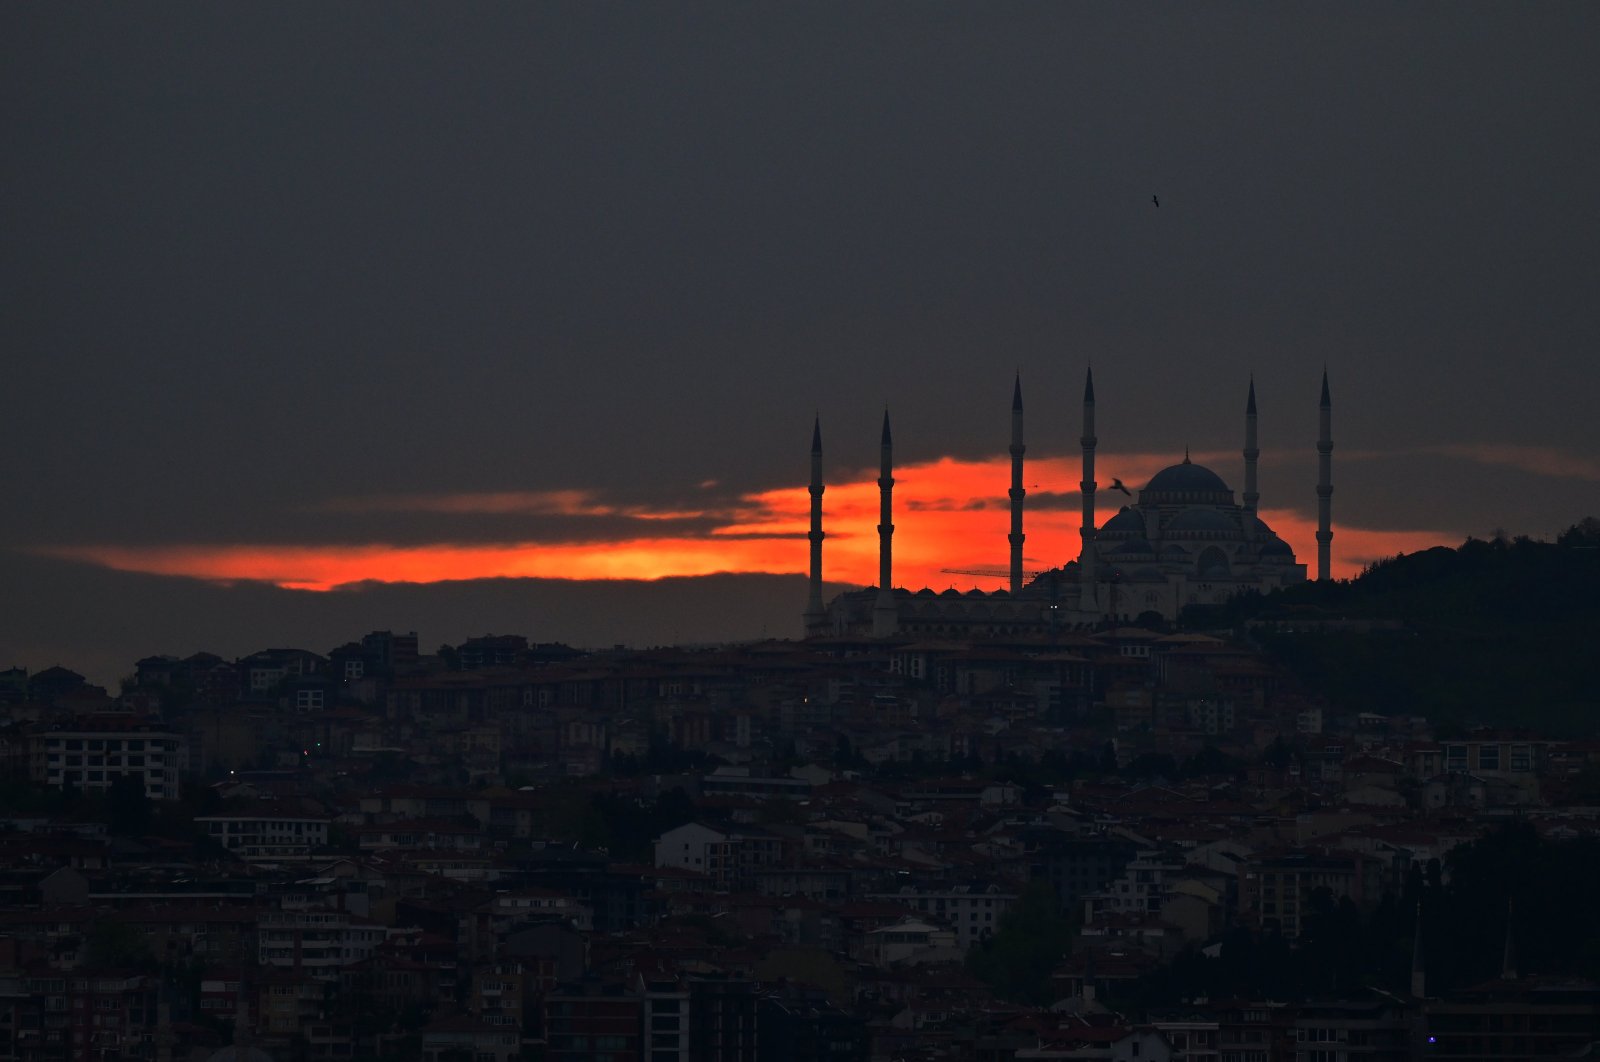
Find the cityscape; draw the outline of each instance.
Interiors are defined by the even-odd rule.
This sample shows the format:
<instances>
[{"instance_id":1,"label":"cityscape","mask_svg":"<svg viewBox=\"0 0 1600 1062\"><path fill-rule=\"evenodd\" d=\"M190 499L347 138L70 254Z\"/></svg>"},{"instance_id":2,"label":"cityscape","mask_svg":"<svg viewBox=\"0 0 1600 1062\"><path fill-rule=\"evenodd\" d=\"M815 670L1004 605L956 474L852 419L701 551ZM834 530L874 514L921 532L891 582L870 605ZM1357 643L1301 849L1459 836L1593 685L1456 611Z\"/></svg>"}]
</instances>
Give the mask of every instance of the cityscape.
<instances>
[{"instance_id":1,"label":"cityscape","mask_svg":"<svg viewBox=\"0 0 1600 1062\"><path fill-rule=\"evenodd\" d=\"M175 0L161 5L0 7L0 336L8 397L0 429L0 1062L1499 1062L1600 1057L1600 459L1594 434L1600 6L1571 4L805 2L236 4Z\"/></svg>"},{"instance_id":2,"label":"cityscape","mask_svg":"<svg viewBox=\"0 0 1600 1062\"><path fill-rule=\"evenodd\" d=\"M268 647L232 661L210 653L143 657L114 692L64 667L0 672L5 799L0 1057L31 1060L122 1058L822 1059L1079 1058L1237 1059L1567 1057L1594 1043L1600 1006L1591 904L1600 786L1592 675L1581 645L1592 638L1600 525L1588 518L1551 543L1482 541L1395 559L1348 583L1318 581L1189 608L1178 625L1154 613L1053 630L827 633L706 648L580 650L506 633L429 647L416 632L375 631L323 651ZM1541 569L1572 586L1571 603L1504 648L1547 669L1583 719L1494 660L1479 703L1366 696L1366 683L1392 683L1374 649L1411 674L1472 652L1504 583ZM1323 671L1359 656L1367 669L1353 686Z\"/></svg>"}]
</instances>

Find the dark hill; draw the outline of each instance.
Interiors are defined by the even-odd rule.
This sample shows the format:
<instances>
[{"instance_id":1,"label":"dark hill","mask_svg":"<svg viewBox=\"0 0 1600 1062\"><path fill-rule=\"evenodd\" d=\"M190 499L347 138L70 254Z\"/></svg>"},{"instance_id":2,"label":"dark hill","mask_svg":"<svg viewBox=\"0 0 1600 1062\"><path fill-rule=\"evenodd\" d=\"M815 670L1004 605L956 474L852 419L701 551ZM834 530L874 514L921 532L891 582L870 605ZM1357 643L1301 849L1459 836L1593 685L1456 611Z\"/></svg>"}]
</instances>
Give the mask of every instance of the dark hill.
<instances>
[{"instance_id":1,"label":"dark hill","mask_svg":"<svg viewBox=\"0 0 1600 1062\"><path fill-rule=\"evenodd\" d=\"M1486 541L1470 539L1455 549L1441 547L1376 563L1353 581L1305 584L1264 596L1243 596L1227 608L1227 622L1249 631L1269 653L1286 663L1310 689L1324 693L1338 710L1424 715L1441 724L1525 725L1561 734L1594 734L1600 726L1600 522L1590 517L1566 531L1553 543L1525 539Z\"/></svg>"}]
</instances>

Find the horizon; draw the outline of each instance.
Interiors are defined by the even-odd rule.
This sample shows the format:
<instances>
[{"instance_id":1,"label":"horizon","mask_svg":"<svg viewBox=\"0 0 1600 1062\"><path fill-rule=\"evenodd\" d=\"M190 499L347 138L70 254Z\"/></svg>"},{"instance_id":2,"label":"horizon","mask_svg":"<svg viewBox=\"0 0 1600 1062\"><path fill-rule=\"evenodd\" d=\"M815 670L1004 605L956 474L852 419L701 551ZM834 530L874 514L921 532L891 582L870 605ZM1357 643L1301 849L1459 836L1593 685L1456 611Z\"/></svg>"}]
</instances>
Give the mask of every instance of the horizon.
<instances>
[{"instance_id":1,"label":"horizon","mask_svg":"<svg viewBox=\"0 0 1600 1062\"><path fill-rule=\"evenodd\" d=\"M905 588L998 585L941 571L1005 566L1008 405L1019 372L1027 410L1027 567L1053 567L1076 558L1078 394L1094 365L1103 523L1113 476L1131 487L1190 450L1237 491L1247 383L1259 396L1262 512L1308 566L1314 562L1317 382L1326 369L1333 392L1334 573L1404 550L1496 533L1550 536L1587 511L1600 476L1591 430L1600 267L1585 226L1600 149L1600 71L1589 54L1600 11L1584 6L1323 9L1226 2L1201 9L820 4L794 8L384 5L311 9L225 8L185 1L156 10L13 7L0 14L7 162L0 176L0 281L14 297L0 325L13 401L1 422L0 661L98 660L141 638L243 644L270 631L515 626L592 633L597 644L798 632L804 603L807 441L820 412L826 463L824 578L871 585L877 423L889 406L896 444L895 582ZM569 580L508 594L501 579Z\"/></svg>"},{"instance_id":2,"label":"horizon","mask_svg":"<svg viewBox=\"0 0 1600 1062\"><path fill-rule=\"evenodd\" d=\"M267 583L247 583L242 589L251 594L239 614L255 611L272 598L310 605L322 599L342 607L278 610L322 635L300 639L288 634L294 624L272 621L281 638L262 630L221 636L208 642L186 630L174 633L170 644L157 645L116 638L97 641L87 663L57 656L43 662L11 661L7 666L23 666L30 674L58 666L83 674L88 681L114 692L119 682L133 673L133 665L145 656L187 656L206 651L233 660L273 648L294 648L320 653L379 630L416 633L421 654L477 637L520 634L532 644L561 644L584 651L679 649L690 650L773 641L804 642L803 632L771 630L768 611L747 607L738 613L731 628L705 637L680 637L673 620L662 618L683 600L773 601L782 598L778 611L794 612L792 598L805 593L805 575L718 574L697 577L669 576L650 581L612 580L600 583L531 577L421 583L370 583L339 586L325 591L287 589ZM528 615L524 606L561 600L562 591L602 590L608 584L621 601L638 589L657 597L645 635L616 639L608 632L568 637L551 628L543 632L509 623L472 626L473 617ZM1353 575L1337 577L1334 582L1351 582L1375 564L1436 548L1457 550L1471 542L1511 541L1493 533L1375 559ZM159 578L160 584L203 596L225 593L234 587L190 577ZM429 594L442 629L373 621L383 615L417 615L429 612ZM868 585L826 581L825 598L862 589ZM1517 536L1548 546L1556 537ZM1588 517L1578 517L1562 531L1581 525ZM117 573L145 581L143 573ZM729 593L727 584L745 588ZM492 604L479 612L484 598ZM671 637L657 636L670 628ZM986 591L993 587L966 587Z\"/></svg>"}]
</instances>

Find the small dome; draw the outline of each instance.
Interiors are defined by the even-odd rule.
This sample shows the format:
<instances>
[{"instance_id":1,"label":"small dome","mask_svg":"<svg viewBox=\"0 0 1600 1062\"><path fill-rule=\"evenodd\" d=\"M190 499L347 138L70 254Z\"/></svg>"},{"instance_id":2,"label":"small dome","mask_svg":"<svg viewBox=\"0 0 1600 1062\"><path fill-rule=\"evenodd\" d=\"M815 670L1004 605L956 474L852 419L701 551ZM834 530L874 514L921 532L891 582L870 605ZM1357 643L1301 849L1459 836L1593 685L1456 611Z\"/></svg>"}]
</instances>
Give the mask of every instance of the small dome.
<instances>
[{"instance_id":1,"label":"small dome","mask_svg":"<svg viewBox=\"0 0 1600 1062\"><path fill-rule=\"evenodd\" d=\"M1214 509L1197 507L1182 510L1163 529L1168 532L1185 531L1207 531L1234 532L1238 527L1223 513Z\"/></svg>"},{"instance_id":2,"label":"small dome","mask_svg":"<svg viewBox=\"0 0 1600 1062\"><path fill-rule=\"evenodd\" d=\"M1190 551L1181 545L1174 542L1165 543L1160 552L1161 557L1165 559L1186 560L1190 555Z\"/></svg>"},{"instance_id":3,"label":"small dome","mask_svg":"<svg viewBox=\"0 0 1600 1062\"><path fill-rule=\"evenodd\" d=\"M1261 549L1262 556L1273 555L1286 555L1292 558L1294 550L1285 542L1275 535L1265 541Z\"/></svg>"},{"instance_id":4,"label":"small dome","mask_svg":"<svg viewBox=\"0 0 1600 1062\"><path fill-rule=\"evenodd\" d=\"M1148 483L1145 490L1155 492L1230 491L1224 481L1215 473L1203 466L1186 461L1160 470Z\"/></svg>"},{"instance_id":5,"label":"small dome","mask_svg":"<svg viewBox=\"0 0 1600 1062\"><path fill-rule=\"evenodd\" d=\"M1203 578L1224 579L1228 578L1230 574L1230 566L1227 556L1220 548L1213 546L1206 549L1201 555L1198 562L1199 575Z\"/></svg>"},{"instance_id":6,"label":"small dome","mask_svg":"<svg viewBox=\"0 0 1600 1062\"><path fill-rule=\"evenodd\" d=\"M1105 523L1101 529L1101 534L1131 533L1143 537L1145 533L1145 527L1142 515L1137 511L1128 507L1123 507L1120 511Z\"/></svg>"}]
</instances>

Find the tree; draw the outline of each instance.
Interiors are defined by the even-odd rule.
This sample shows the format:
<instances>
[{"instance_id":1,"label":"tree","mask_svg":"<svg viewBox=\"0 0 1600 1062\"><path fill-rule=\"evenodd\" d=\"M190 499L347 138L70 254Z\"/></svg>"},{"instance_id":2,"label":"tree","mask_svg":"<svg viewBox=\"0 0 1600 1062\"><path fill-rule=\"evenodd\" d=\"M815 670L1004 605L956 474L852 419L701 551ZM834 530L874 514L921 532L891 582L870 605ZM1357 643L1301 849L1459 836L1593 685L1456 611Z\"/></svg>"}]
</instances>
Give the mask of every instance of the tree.
<instances>
[{"instance_id":1,"label":"tree","mask_svg":"<svg viewBox=\"0 0 1600 1062\"><path fill-rule=\"evenodd\" d=\"M1593 549L1600 548L1600 520L1593 516L1587 516L1558 535L1556 542L1559 547L1570 549Z\"/></svg>"},{"instance_id":2,"label":"tree","mask_svg":"<svg viewBox=\"0 0 1600 1062\"><path fill-rule=\"evenodd\" d=\"M1262 758L1263 764L1269 767L1280 769L1287 768L1297 757L1295 751L1285 740L1282 735L1278 735L1263 753Z\"/></svg>"},{"instance_id":3,"label":"tree","mask_svg":"<svg viewBox=\"0 0 1600 1062\"><path fill-rule=\"evenodd\" d=\"M758 812L758 823L765 825L803 825L807 820L806 811L796 801L782 797L774 797L761 801Z\"/></svg>"},{"instance_id":4,"label":"tree","mask_svg":"<svg viewBox=\"0 0 1600 1062\"><path fill-rule=\"evenodd\" d=\"M1239 773L1243 765L1237 760L1220 751L1216 746L1208 743L1200 750L1183 762L1179 773L1181 777L1197 777L1209 775L1231 775Z\"/></svg>"},{"instance_id":5,"label":"tree","mask_svg":"<svg viewBox=\"0 0 1600 1062\"><path fill-rule=\"evenodd\" d=\"M142 834L148 832L151 824L151 803L147 795L143 775L129 774L120 774L113 780L106 793L106 806L107 828L111 834L121 836Z\"/></svg>"},{"instance_id":6,"label":"tree","mask_svg":"<svg viewBox=\"0 0 1600 1062\"><path fill-rule=\"evenodd\" d=\"M1157 752L1145 752L1134 758L1129 764L1124 773L1131 779L1152 779L1171 780L1177 776L1178 768L1176 761L1170 754Z\"/></svg>"},{"instance_id":7,"label":"tree","mask_svg":"<svg viewBox=\"0 0 1600 1062\"><path fill-rule=\"evenodd\" d=\"M92 924L85 941L85 961L88 966L104 969L141 969L154 968L156 964L146 933L127 923L102 918Z\"/></svg>"},{"instance_id":8,"label":"tree","mask_svg":"<svg viewBox=\"0 0 1600 1062\"><path fill-rule=\"evenodd\" d=\"M1040 1005L1051 1002L1050 975L1067 954L1072 934L1072 924L1060 911L1056 894L1048 882L1040 880L1029 883L1001 919L996 934L972 948L966 961L968 971L987 984L1000 998Z\"/></svg>"}]
</instances>

